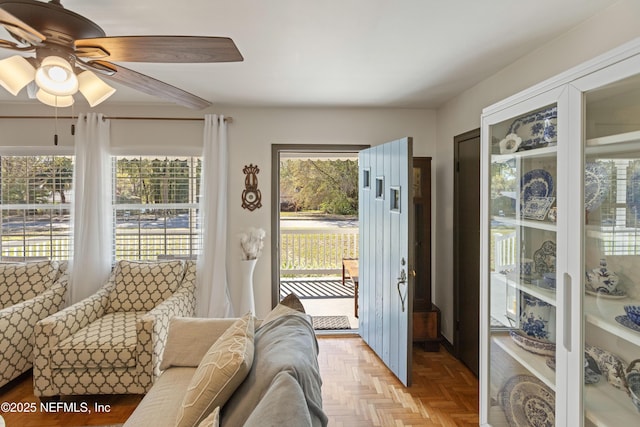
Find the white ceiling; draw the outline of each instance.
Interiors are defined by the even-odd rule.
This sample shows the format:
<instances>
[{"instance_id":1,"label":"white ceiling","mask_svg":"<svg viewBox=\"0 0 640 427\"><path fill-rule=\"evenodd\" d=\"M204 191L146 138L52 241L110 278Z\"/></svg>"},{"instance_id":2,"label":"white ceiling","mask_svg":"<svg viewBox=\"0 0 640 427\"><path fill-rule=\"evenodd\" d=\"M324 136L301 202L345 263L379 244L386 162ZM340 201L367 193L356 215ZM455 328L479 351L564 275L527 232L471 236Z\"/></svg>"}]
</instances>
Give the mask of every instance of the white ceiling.
<instances>
[{"instance_id":1,"label":"white ceiling","mask_svg":"<svg viewBox=\"0 0 640 427\"><path fill-rule=\"evenodd\" d=\"M63 6L94 21L104 29L108 36L133 35L191 35L232 37L244 57L244 62L211 64L154 64L132 63L122 65L186 90L217 104L249 106L369 106L433 108L468 88L616 2L612 0L255 0L102 0L98 1L62 0ZM165 102L159 99L119 86L117 93L106 102ZM0 87L0 101L27 101L26 93L21 93L17 100ZM9 51L0 49L0 58L14 55ZM7 38L5 31L0 29L0 38Z\"/></svg>"}]
</instances>

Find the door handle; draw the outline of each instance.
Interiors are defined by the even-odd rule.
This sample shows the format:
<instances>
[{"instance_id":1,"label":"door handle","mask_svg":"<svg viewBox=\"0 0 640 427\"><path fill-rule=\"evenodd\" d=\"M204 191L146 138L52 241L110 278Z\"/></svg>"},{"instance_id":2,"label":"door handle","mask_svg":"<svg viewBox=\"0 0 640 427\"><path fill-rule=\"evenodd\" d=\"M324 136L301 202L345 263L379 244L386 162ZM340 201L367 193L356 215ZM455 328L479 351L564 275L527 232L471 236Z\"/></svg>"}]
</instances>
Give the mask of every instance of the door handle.
<instances>
[{"instance_id":1,"label":"door handle","mask_svg":"<svg viewBox=\"0 0 640 427\"><path fill-rule=\"evenodd\" d=\"M406 285L407 281L407 276L405 271L404 268L401 271L400 276L398 279L397 286L397 290L401 301L402 311L403 312L405 311L406 293L406 286L404 296L400 288L401 285Z\"/></svg>"}]
</instances>

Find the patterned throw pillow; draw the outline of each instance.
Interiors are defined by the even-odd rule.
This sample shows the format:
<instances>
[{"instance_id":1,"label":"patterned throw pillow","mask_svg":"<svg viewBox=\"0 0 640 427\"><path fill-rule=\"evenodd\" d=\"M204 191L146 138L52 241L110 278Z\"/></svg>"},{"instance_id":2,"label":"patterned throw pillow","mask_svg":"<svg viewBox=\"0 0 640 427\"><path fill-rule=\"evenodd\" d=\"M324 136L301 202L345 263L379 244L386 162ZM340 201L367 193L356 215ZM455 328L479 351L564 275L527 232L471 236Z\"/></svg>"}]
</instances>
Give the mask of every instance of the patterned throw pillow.
<instances>
[{"instance_id":1,"label":"patterned throw pillow","mask_svg":"<svg viewBox=\"0 0 640 427\"><path fill-rule=\"evenodd\" d=\"M199 424L198 427L219 427L219 419L220 407L217 407L214 411Z\"/></svg>"},{"instance_id":2,"label":"patterned throw pillow","mask_svg":"<svg viewBox=\"0 0 640 427\"><path fill-rule=\"evenodd\" d=\"M177 427L195 426L204 419L218 406L223 406L236 389L242 382L249 372L253 362L254 352L254 317L249 313L235 322L211 347L196 370L187 390L177 417Z\"/></svg>"},{"instance_id":3,"label":"patterned throw pillow","mask_svg":"<svg viewBox=\"0 0 640 427\"><path fill-rule=\"evenodd\" d=\"M57 271L51 261L39 261L41 262L20 263L0 264L0 308L6 308L32 298L46 290L54 282Z\"/></svg>"},{"instance_id":4,"label":"patterned throw pillow","mask_svg":"<svg viewBox=\"0 0 640 427\"><path fill-rule=\"evenodd\" d=\"M183 275L183 266L182 261L174 260L175 261L154 262L118 261L115 270L115 286L110 295L110 312L127 311L150 311L163 301L169 297L179 288Z\"/></svg>"}]
</instances>

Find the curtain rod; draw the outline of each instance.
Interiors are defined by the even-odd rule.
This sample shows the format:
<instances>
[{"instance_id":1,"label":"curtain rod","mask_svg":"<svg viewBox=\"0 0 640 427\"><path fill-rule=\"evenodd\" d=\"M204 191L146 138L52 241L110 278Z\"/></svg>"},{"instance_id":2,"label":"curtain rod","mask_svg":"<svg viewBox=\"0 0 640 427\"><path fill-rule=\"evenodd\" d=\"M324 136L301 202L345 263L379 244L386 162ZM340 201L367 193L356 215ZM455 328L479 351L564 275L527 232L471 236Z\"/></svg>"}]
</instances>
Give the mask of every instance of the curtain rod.
<instances>
[{"instance_id":1,"label":"curtain rod","mask_svg":"<svg viewBox=\"0 0 640 427\"><path fill-rule=\"evenodd\" d=\"M134 117L112 116L102 116L105 118L111 120L153 120L176 121L204 121L204 118L191 118L169 117ZM0 119L56 119L56 116L6 116L0 115ZM57 119L73 119L77 118L77 116L57 116ZM233 117L225 117L224 121L228 123L233 123Z\"/></svg>"}]
</instances>

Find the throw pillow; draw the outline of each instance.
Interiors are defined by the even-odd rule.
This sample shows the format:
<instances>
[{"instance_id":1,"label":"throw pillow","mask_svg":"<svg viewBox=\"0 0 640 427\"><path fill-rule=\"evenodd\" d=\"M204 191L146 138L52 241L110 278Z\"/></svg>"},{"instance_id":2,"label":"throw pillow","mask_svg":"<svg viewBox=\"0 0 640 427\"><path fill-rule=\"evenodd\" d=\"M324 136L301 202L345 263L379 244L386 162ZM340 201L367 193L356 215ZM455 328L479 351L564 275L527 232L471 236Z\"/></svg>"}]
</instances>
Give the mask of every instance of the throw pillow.
<instances>
[{"instance_id":1,"label":"throw pillow","mask_svg":"<svg viewBox=\"0 0 640 427\"><path fill-rule=\"evenodd\" d=\"M302 303L299 299L296 294L292 293L288 295L279 303L281 304L288 307L292 308L303 313L307 313L306 312Z\"/></svg>"},{"instance_id":2,"label":"throw pillow","mask_svg":"<svg viewBox=\"0 0 640 427\"><path fill-rule=\"evenodd\" d=\"M0 308L5 308L30 299L43 292L54 282L57 272L57 263L55 267L51 261L39 261L41 262L14 263L0 264Z\"/></svg>"},{"instance_id":3,"label":"throw pillow","mask_svg":"<svg viewBox=\"0 0 640 427\"><path fill-rule=\"evenodd\" d=\"M290 294L284 299L269 313L265 317L263 321L261 327L272 321L280 317L293 314L296 315L303 315L306 317L304 308L302 304L295 294Z\"/></svg>"},{"instance_id":4,"label":"throw pillow","mask_svg":"<svg viewBox=\"0 0 640 427\"><path fill-rule=\"evenodd\" d=\"M199 424L198 427L219 427L219 419L220 407L216 407L216 409Z\"/></svg>"},{"instance_id":5,"label":"throw pillow","mask_svg":"<svg viewBox=\"0 0 640 427\"><path fill-rule=\"evenodd\" d=\"M150 311L176 291L181 283L184 273L182 261L177 260L171 261L149 262L120 260L115 267L115 286L110 294L110 311Z\"/></svg>"},{"instance_id":6,"label":"throw pillow","mask_svg":"<svg viewBox=\"0 0 640 427\"><path fill-rule=\"evenodd\" d=\"M198 367L204 356L215 342L237 319L190 318L175 316L170 321L168 335L159 370L163 371L173 366L180 367Z\"/></svg>"},{"instance_id":7,"label":"throw pillow","mask_svg":"<svg viewBox=\"0 0 640 427\"><path fill-rule=\"evenodd\" d=\"M216 407L224 405L229 398L246 377L253 363L254 351L254 317L249 313L234 323L211 347L200 363L188 387L177 417L177 427L190 427L196 425L209 415Z\"/></svg>"}]
</instances>

